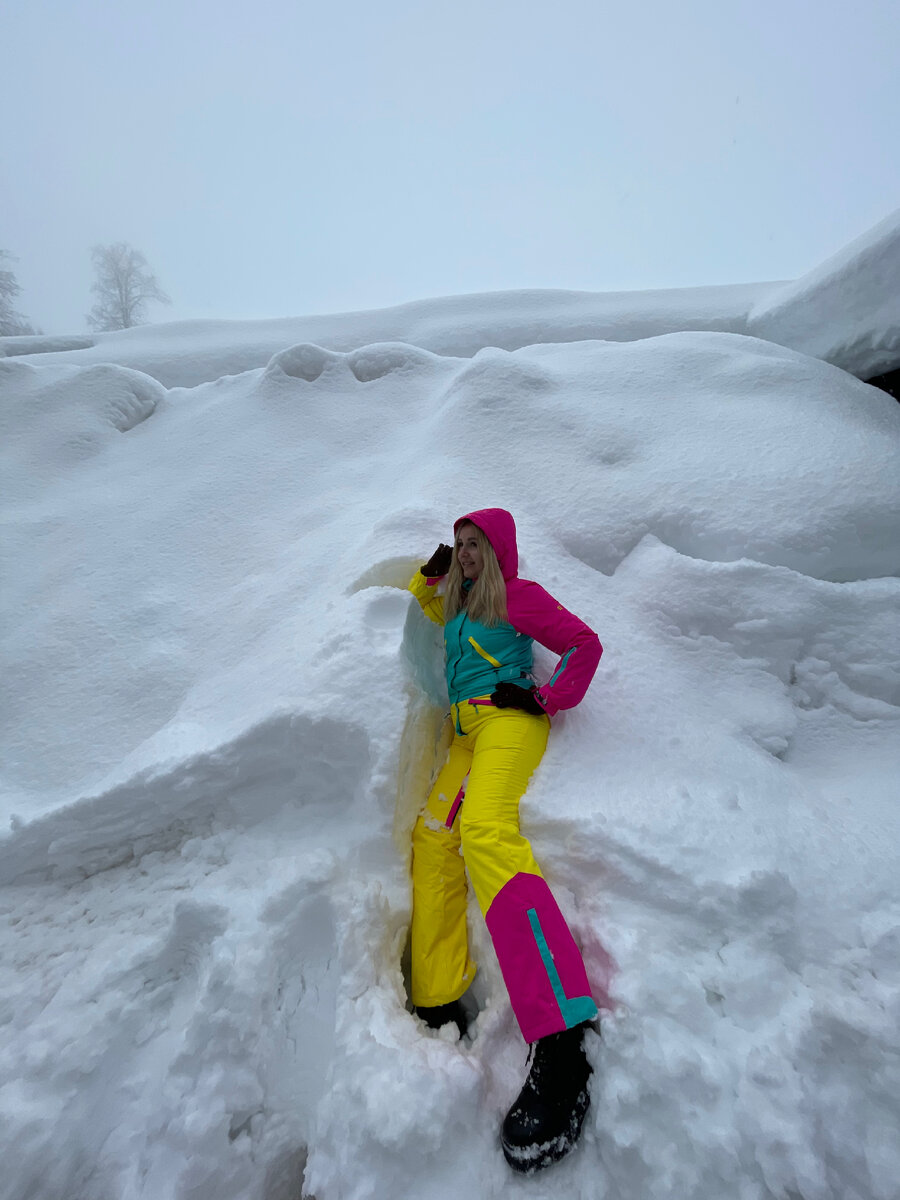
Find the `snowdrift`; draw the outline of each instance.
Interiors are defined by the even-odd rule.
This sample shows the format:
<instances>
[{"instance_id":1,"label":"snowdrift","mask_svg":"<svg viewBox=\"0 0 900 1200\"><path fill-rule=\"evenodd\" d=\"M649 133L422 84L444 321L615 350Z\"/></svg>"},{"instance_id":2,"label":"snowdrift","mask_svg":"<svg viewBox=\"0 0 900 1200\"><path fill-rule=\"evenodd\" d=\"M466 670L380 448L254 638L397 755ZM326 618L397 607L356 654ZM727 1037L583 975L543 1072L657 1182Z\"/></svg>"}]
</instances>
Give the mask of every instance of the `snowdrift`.
<instances>
[{"instance_id":1,"label":"snowdrift","mask_svg":"<svg viewBox=\"0 0 900 1200\"><path fill-rule=\"evenodd\" d=\"M58 352L73 349L58 338L0 338L0 354L21 356L29 363L113 363L141 370L169 387L190 387L266 365L275 353L294 344L310 343L343 353L380 342L402 342L442 355L470 357L488 345L513 351L526 345L591 339L623 341L688 330L746 332L747 311L781 285L766 283L619 293L595 293L554 290L523 290L428 299L375 311L254 321L185 321L99 334L76 354Z\"/></svg>"},{"instance_id":2,"label":"snowdrift","mask_svg":"<svg viewBox=\"0 0 900 1200\"><path fill-rule=\"evenodd\" d=\"M865 380L900 368L900 208L801 279L777 289L759 301L749 313L746 331L836 364Z\"/></svg>"},{"instance_id":3,"label":"snowdrift","mask_svg":"<svg viewBox=\"0 0 900 1200\"><path fill-rule=\"evenodd\" d=\"M817 358L728 330L597 340L550 300L541 344L479 348L471 331L439 349L367 338L370 318L345 319L344 348L283 340L260 365L187 386L191 329L164 327L103 340L94 350L0 360L3 481L3 767L0 1118L5 1153L0 1195L9 1200L259 1200L561 1196L616 1200L893 1200L900 1171L900 885L896 780L900 775L900 409L890 397ZM408 836L437 758L444 708L438 639L403 586L464 509L508 506L519 524L522 567L598 630L607 650L585 703L555 720L548 752L522 804L522 820L576 936L605 1010L586 1134L577 1152L542 1178L512 1178L497 1147L497 1125L525 1075L525 1058L487 937L473 909L478 1019L466 1044L429 1032L408 1012L403 965L409 915ZM139 342L154 355L154 371L82 357ZM196 330L201 380L221 361Z\"/></svg>"}]
</instances>

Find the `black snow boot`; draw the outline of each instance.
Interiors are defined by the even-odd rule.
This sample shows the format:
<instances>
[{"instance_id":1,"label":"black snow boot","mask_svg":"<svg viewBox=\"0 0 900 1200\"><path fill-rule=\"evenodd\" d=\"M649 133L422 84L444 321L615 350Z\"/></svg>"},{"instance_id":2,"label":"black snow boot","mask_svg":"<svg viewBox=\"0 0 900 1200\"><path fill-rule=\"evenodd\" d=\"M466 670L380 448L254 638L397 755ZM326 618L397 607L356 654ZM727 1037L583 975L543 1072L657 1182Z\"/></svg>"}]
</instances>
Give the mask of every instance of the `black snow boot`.
<instances>
[{"instance_id":1,"label":"black snow boot","mask_svg":"<svg viewBox=\"0 0 900 1200\"><path fill-rule=\"evenodd\" d=\"M524 1087L503 1122L501 1137L504 1154L508 1162L515 1170L530 1174L563 1158L574 1146L579 1136L589 1104L588 1084L591 1070L584 1048L584 1033L588 1025L584 1024L571 1029L544 1037L534 1042L532 1066Z\"/></svg>"},{"instance_id":2,"label":"black snow boot","mask_svg":"<svg viewBox=\"0 0 900 1200\"><path fill-rule=\"evenodd\" d=\"M424 1006L415 1006L415 1012L426 1024L430 1029L438 1029L449 1023L456 1023L461 1039L465 1034L468 1027L468 1019L465 1011L460 1001L456 1000L442 1005L428 1007Z\"/></svg>"}]
</instances>

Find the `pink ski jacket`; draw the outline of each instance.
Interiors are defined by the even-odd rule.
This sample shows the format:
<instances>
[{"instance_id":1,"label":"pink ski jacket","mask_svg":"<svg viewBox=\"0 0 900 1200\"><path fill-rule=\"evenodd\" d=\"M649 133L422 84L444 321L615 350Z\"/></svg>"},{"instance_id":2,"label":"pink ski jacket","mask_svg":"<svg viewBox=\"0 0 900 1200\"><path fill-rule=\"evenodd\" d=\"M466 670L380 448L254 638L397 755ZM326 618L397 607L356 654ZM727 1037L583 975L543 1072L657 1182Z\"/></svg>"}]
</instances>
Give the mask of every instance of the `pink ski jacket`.
<instances>
[{"instance_id":1,"label":"pink ski jacket","mask_svg":"<svg viewBox=\"0 0 900 1200\"><path fill-rule=\"evenodd\" d=\"M467 522L474 524L486 535L497 557L507 588L508 620L515 630L545 646L560 657L549 681L535 691L536 698L550 717L560 710L573 707L582 700L594 676L602 654L602 647L597 635L590 627L560 604L539 584L518 577L518 552L514 519L508 511L496 507L467 513L455 522L454 531Z\"/></svg>"}]
</instances>

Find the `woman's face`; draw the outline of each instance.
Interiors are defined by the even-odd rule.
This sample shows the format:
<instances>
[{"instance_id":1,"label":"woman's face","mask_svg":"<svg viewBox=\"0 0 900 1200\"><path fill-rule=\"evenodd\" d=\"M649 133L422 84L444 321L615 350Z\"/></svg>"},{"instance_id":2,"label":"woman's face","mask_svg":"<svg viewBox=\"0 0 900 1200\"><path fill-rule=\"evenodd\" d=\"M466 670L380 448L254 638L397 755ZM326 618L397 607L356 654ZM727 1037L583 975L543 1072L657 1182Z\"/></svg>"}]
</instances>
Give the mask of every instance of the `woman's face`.
<instances>
[{"instance_id":1,"label":"woman's face","mask_svg":"<svg viewBox=\"0 0 900 1200\"><path fill-rule=\"evenodd\" d=\"M479 536L476 527L469 522L459 527L456 538L456 552L458 561L466 579L477 580L483 568L483 556L479 546Z\"/></svg>"}]
</instances>

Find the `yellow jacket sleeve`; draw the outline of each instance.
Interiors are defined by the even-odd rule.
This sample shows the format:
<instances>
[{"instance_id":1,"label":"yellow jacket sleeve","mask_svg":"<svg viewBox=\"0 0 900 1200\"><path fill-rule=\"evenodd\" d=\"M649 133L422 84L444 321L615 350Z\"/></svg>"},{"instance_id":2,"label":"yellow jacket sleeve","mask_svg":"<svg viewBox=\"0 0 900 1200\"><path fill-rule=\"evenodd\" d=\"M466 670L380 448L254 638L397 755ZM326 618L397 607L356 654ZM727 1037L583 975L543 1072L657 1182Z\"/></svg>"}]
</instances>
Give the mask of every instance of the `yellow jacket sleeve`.
<instances>
[{"instance_id":1,"label":"yellow jacket sleeve","mask_svg":"<svg viewBox=\"0 0 900 1200\"><path fill-rule=\"evenodd\" d=\"M433 622L439 625L444 626L443 596L436 594L440 579L427 580L418 569L409 584L408 589L415 596L427 617Z\"/></svg>"}]
</instances>

